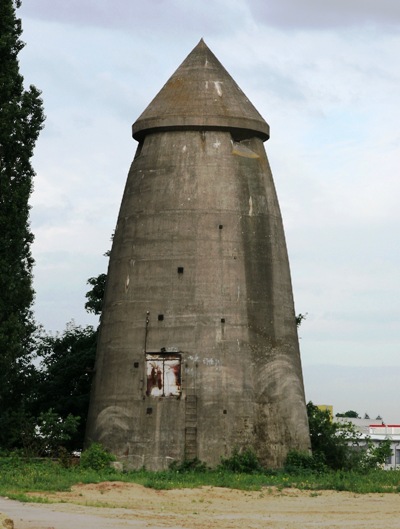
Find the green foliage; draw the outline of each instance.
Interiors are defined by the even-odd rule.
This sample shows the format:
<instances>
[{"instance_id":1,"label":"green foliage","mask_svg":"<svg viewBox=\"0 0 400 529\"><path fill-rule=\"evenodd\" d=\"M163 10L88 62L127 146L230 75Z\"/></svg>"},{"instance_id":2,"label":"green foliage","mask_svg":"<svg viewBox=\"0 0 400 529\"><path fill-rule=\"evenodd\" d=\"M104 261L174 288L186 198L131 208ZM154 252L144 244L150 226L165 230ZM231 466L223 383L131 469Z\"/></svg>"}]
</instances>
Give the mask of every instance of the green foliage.
<instances>
[{"instance_id":1,"label":"green foliage","mask_svg":"<svg viewBox=\"0 0 400 529\"><path fill-rule=\"evenodd\" d=\"M10 443L14 448L14 452L20 453L25 457L57 456L75 433L81 418L70 415L63 419L51 409L46 411L39 413L37 418L22 411L17 410L10 421L13 427L11 431L16 435L18 433L18 440L13 437L10 439Z\"/></svg>"},{"instance_id":2,"label":"green foliage","mask_svg":"<svg viewBox=\"0 0 400 529\"><path fill-rule=\"evenodd\" d=\"M369 472L384 464L386 458L391 455L391 445L390 440L386 440L376 445L369 439L361 439L361 435L350 422L333 422L328 411L322 411L310 401L307 405L312 449L312 458L315 462L316 468L322 464L333 470L352 470L359 473ZM359 415L351 410L345 414L338 415L351 418ZM289 465L294 463L289 459L285 465ZM313 467L313 462L309 461L309 467ZM307 468L299 463L300 468Z\"/></svg>"},{"instance_id":3,"label":"green foliage","mask_svg":"<svg viewBox=\"0 0 400 529\"><path fill-rule=\"evenodd\" d=\"M249 448L243 451L239 451L236 447L233 451L232 456L228 458L221 458L221 463L219 467L220 469L227 470L237 473L252 473L264 471L259 462L255 453L253 449Z\"/></svg>"},{"instance_id":4,"label":"green foliage","mask_svg":"<svg viewBox=\"0 0 400 529\"><path fill-rule=\"evenodd\" d=\"M294 473L282 472L262 472L247 474L233 472L223 469L208 470L203 472L178 472L174 471L152 472L144 470L117 474L109 465L109 461L98 471L80 465L67 468L54 461L46 460L27 460L14 456L12 457L0 457L0 495L28 501L32 501L27 492L32 491L62 491L67 490L76 483L96 483L115 480L136 483L157 489L195 488L204 486L223 487L244 490L259 490L271 487L282 489L288 487L314 491L325 490L350 491L358 494L400 492L400 471L387 471L376 469L363 473L342 470L338 471L314 472L298 470Z\"/></svg>"},{"instance_id":5,"label":"green foliage","mask_svg":"<svg viewBox=\"0 0 400 529\"><path fill-rule=\"evenodd\" d=\"M37 413L50 407L64 422L70 415L81 418L80 424L65 446L71 450L82 449L89 403L91 382L96 351L97 331L91 326L84 327L76 326L73 322L68 325L63 333L54 335L43 332L38 340L37 351L42 360L42 368L37 388Z\"/></svg>"},{"instance_id":6,"label":"green foliage","mask_svg":"<svg viewBox=\"0 0 400 529\"><path fill-rule=\"evenodd\" d=\"M377 445L375 445L370 439L366 439L366 446L362 453L359 464L361 469L365 471L369 471L377 468L385 463L386 459L392 455L391 443L390 439L386 439Z\"/></svg>"},{"instance_id":7,"label":"green foliage","mask_svg":"<svg viewBox=\"0 0 400 529\"><path fill-rule=\"evenodd\" d=\"M205 472L207 469L207 465L203 462L196 458L195 459L185 460L181 462L175 461L172 462L169 467L170 470L176 472Z\"/></svg>"},{"instance_id":8,"label":"green foliage","mask_svg":"<svg viewBox=\"0 0 400 529\"><path fill-rule=\"evenodd\" d=\"M318 454L313 455L306 452L293 450L288 453L285 463L285 471L292 474L301 473L306 471L317 472L319 473L327 471L327 467L325 463L325 458Z\"/></svg>"},{"instance_id":9,"label":"green foliage","mask_svg":"<svg viewBox=\"0 0 400 529\"><path fill-rule=\"evenodd\" d=\"M24 45L20 38L22 33L21 22L16 16L16 9L21 3L17 0L1 0L0 5L0 238L0 379L0 407L2 414L0 425L0 447L10 447L9 439L16 436L11 430L14 426L12 419L16 410L22 412L34 383L34 371L31 362L35 326L31 309L34 297L32 285L32 274L33 260L31 252L32 235L29 224L29 200L33 186L33 178L35 174L30 162L38 135L43 126L44 118L42 102L39 91L32 85L25 91L23 84L23 78L19 71L18 55Z\"/></svg>"},{"instance_id":10,"label":"green foliage","mask_svg":"<svg viewBox=\"0 0 400 529\"><path fill-rule=\"evenodd\" d=\"M353 468L357 462L354 456L355 452L349 444L358 445L359 437L351 424L347 424L333 422L330 414L328 410L321 410L310 401L307 405L312 452L314 457L325 464L331 469L336 470L347 468Z\"/></svg>"},{"instance_id":11,"label":"green foliage","mask_svg":"<svg viewBox=\"0 0 400 529\"><path fill-rule=\"evenodd\" d=\"M0 446L2 450L6 454L13 450L24 450L24 436L25 432L33 432L34 426L32 415L26 411L23 407L16 406L15 410L7 409L5 411L1 411L0 418L0 436L1 442Z\"/></svg>"},{"instance_id":12,"label":"green foliage","mask_svg":"<svg viewBox=\"0 0 400 529\"><path fill-rule=\"evenodd\" d=\"M81 469L80 466L76 466L67 468L56 461L48 459L29 459L23 458L13 455L12 457L0 458L0 495L4 495L16 499L21 499L21 494L31 491L64 491L69 490L72 485L78 483L91 483L106 480L118 479L122 479L122 475L117 475L113 469L107 469L100 472L89 469Z\"/></svg>"},{"instance_id":13,"label":"green foliage","mask_svg":"<svg viewBox=\"0 0 400 529\"><path fill-rule=\"evenodd\" d=\"M93 443L89 448L82 452L81 457L80 464L82 468L87 469L91 469L96 471L100 471L110 467L111 462L115 461L115 457L103 448L101 444Z\"/></svg>"},{"instance_id":14,"label":"green foliage","mask_svg":"<svg viewBox=\"0 0 400 529\"><path fill-rule=\"evenodd\" d=\"M70 414L63 420L52 408L45 412L41 412L36 420L31 419L21 430L24 453L29 457L36 456L58 456L61 448L63 448L75 433L81 419Z\"/></svg>"},{"instance_id":15,"label":"green foliage","mask_svg":"<svg viewBox=\"0 0 400 529\"><path fill-rule=\"evenodd\" d=\"M338 413L337 412L336 417L347 418L360 418L357 412L353 410L349 410L343 413Z\"/></svg>"},{"instance_id":16,"label":"green foliage","mask_svg":"<svg viewBox=\"0 0 400 529\"><path fill-rule=\"evenodd\" d=\"M96 277L92 277L88 279L87 283L93 287L86 293L86 297L88 301L85 304L85 309L90 313L97 315L101 315L106 282L107 278L107 274L102 273Z\"/></svg>"}]
</instances>

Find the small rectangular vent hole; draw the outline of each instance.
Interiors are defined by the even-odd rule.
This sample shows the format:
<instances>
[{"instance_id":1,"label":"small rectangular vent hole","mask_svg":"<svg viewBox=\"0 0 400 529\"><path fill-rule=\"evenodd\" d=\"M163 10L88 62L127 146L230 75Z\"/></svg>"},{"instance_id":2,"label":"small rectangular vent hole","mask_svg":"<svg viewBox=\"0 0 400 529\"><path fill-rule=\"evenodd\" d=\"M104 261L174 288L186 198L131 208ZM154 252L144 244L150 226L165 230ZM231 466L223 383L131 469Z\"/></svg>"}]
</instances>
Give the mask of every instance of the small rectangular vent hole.
<instances>
[{"instance_id":1,"label":"small rectangular vent hole","mask_svg":"<svg viewBox=\"0 0 400 529\"><path fill-rule=\"evenodd\" d=\"M134 368L138 368L139 366L139 362L134 362Z\"/></svg>"},{"instance_id":2,"label":"small rectangular vent hole","mask_svg":"<svg viewBox=\"0 0 400 529\"><path fill-rule=\"evenodd\" d=\"M152 409L150 406L149 408L147 408L146 412L149 416L150 415L152 414Z\"/></svg>"},{"instance_id":3,"label":"small rectangular vent hole","mask_svg":"<svg viewBox=\"0 0 400 529\"><path fill-rule=\"evenodd\" d=\"M181 266L177 268L178 275L179 274L183 274L184 272L184 267Z\"/></svg>"},{"instance_id":4,"label":"small rectangular vent hole","mask_svg":"<svg viewBox=\"0 0 400 529\"><path fill-rule=\"evenodd\" d=\"M164 315L163 314L159 314L158 317L158 321L163 321L164 319Z\"/></svg>"}]
</instances>

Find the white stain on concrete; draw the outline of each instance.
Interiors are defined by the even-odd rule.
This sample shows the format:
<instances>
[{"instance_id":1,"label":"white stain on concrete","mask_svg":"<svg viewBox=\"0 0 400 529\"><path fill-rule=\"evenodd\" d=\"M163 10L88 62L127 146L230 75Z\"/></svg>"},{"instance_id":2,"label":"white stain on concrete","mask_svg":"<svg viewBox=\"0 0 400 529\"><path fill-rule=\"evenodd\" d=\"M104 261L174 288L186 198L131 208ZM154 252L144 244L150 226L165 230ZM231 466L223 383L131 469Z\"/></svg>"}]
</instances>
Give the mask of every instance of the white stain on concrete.
<instances>
[{"instance_id":1,"label":"white stain on concrete","mask_svg":"<svg viewBox=\"0 0 400 529\"><path fill-rule=\"evenodd\" d=\"M253 214L253 205L252 198L250 195L249 202L249 216L252 216Z\"/></svg>"},{"instance_id":2,"label":"white stain on concrete","mask_svg":"<svg viewBox=\"0 0 400 529\"><path fill-rule=\"evenodd\" d=\"M185 153L187 149L187 147L185 144L182 148L182 152Z\"/></svg>"},{"instance_id":3,"label":"white stain on concrete","mask_svg":"<svg viewBox=\"0 0 400 529\"><path fill-rule=\"evenodd\" d=\"M218 359L213 358L209 358L205 357L207 358L203 358L203 364L209 366L219 366L220 364L220 360Z\"/></svg>"},{"instance_id":4,"label":"white stain on concrete","mask_svg":"<svg viewBox=\"0 0 400 529\"><path fill-rule=\"evenodd\" d=\"M221 86L223 84L219 81L214 81L215 88L219 97L222 97L222 90Z\"/></svg>"},{"instance_id":5,"label":"white stain on concrete","mask_svg":"<svg viewBox=\"0 0 400 529\"><path fill-rule=\"evenodd\" d=\"M188 359L194 362L197 362L199 359L199 355L190 355L189 354Z\"/></svg>"},{"instance_id":6,"label":"white stain on concrete","mask_svg":"<svg viewBox=\"0 0 400 529\"><path fill-rule=\"evenodd\" d=\"M221 143L221 142L217 140L217 141L213 143L214 148L218 149L220 147Z\"/></svg>"}]
</instances>

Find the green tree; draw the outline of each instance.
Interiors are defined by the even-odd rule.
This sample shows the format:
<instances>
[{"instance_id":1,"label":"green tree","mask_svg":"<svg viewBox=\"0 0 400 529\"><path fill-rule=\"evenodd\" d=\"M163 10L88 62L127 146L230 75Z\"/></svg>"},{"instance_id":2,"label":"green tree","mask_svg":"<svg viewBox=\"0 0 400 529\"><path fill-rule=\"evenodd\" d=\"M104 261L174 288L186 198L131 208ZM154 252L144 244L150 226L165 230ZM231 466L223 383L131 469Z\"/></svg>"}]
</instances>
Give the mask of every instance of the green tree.
<instances>
[{"instance_id":1,"label":"green tree","mask_svg":"<svg viewBox=\"0 0 400 529\"><path fill-rule=\"evenodd\" d=\"M20 7L20 0L1 0L0 5L0 238L0 378L0 446L6 446L12 434L10 430L17 415L21 415L31 388L30 379L35 373L31 360L35 327L32 311L34 295L32 284L32 274L33 260L31 253L31 245L33 238L29 224L29 200L33 186L34 171L31 164L34 147L44 121L43 106L39 90L31 85L28 90L24 89L23 78L19 71L18 55L24 45L20 38L22 33L21 21L16 16L16 8Z\"/></svg>"},{"instance_id":2,"label":"green tree","mask_svg":"<svg viewBox=\"0 0 400 529\"><path fill-rule=\"evenodd\" d=\"M79 425L69 438L65 440L64 447L71 449L79 449L83 446L90 395L91 383L95 361L98 330L91 326L81 327L70 321L63 333L51 334L42 330L37 341L37 353L42 362L41 367L40 379L37 385L37 393L35 405L35 414L48 413L50 409L59 419L62 425L68 424L68 417L79 418ZM93 287L86 295L87 301L85 305L86 310L100 316L101 314L106 278L106 274L91 278L86 282Z\"/></svg>"},{"instance_id":3,"label":"green tree","mask_svg":"<svg viewBox=\"0 0 400 529\"><path fill-rule=\"evenodd\" d=\"M336 417L347 418L360 418L358 412L357 412L353 410L349 410L343 413L338 413L337 412Z\"/></svg>"},{"instance_id":4,"label":"green tree","mask_svg":"<svg viewBox=\"0 0 400 529\"><path fill-rule=\"evenodd\" d=\"M350 468L357 465L357 452L354 447L359 445L359 435L350 423L342 423L334 422L328 410L321 410L310 401L307 405L312 452L314 457L325 464L330 468L335 470L340 469Z\"/></svg>"},{"instance_id":5,"label":"green tree","mask_svg":"<svg viewBox=\"0 0 400 529\"><path fill-rule=\"evenodd\" d=\"M310 401L307 405L312 451L311 461L304 457L299 459L299 454L290 454L289 463L293 464L294 459L299 467L316 468L322 464L334 470L345 469L366 472L383 464L392 453L390 440L387 439L376 444L368 437L362 438L361 433L356 430L353 424L349 421L336 422L332 420L329 411L320 409ZM338 416L347 418L358 418L358 414L352 410Z\"/></svg>"},{"instance_id":6,"label":"green tree","mask_svg":"<svg viewBox=\"0 0 400 529\"><path fill-rule=\"evenodd\" d=\"M79 426L64 445L71 449L80 449L83 444L89 402L90 390L96 351L97 332L92 326L80 327L71 322L66 327L63 333L54 335L43 333L38 343L38 354L42 360L42 370L40 379L38 383L36 409L37 416L51 409L63 422L70 416L80 417Z\"/></svg>"},{"instance_id":7,"label":"green tree","mask_svg":"<svg viewBox=\"0 0 400 529\"><path fill-rule=\"evenodd\" d=\"M103 300L105 289L106 282L107 278L107 274L102 273L96 277L92 277L88 279L87 283L93 287L87 292L86 297L88 301L85 304L85 309L90 313L97 315L101 315L103 304Z\"/></svg>"},{"instance_id":8,"label":"green tree","mask_svg":"<svg viewBox=\"0 0 400 529\"><path fill-rule=\"evenodd\" d=\"M371 439L367 438L366 441L365 448L363 451L362 457L360 461L360 465L364 470L368 470L376 468L377 466L381 466L385 463L386 459L392 456L391 440L387 438L375 445Z\"/></svg>"},{"instance_id":9,"label":"green tree","mask_svg":"<svg viewBox=\"0 0 400 529\"><path fill-rule=\"evenodd\" d=\"M80 420L81 419L70 414L64 419L62 418L50 408L47 412L40 412L37 418L32 417L21 425L21 435L22 447L25 455L29 457L36 456L49 456L54 457L59 456L66 450L65 447L77 431Z\"/></svg>"},{"instance_id":10,"label":"green tree","mask_svg":"<svg viewBox=\"0 0 400 529\"><path fill-rule=\"evenodd\" d=\"M90 313L101 316L103 305L103 300L105 292L107 277L107 273L102 273L95 277L92 277L87 280L87 284L89 284L92 288L86 293L86 297L87 301L85 304L85 309ZM109 250L104 254L105 258L110 256L111 250ZM111 235L111 241L113 240L114 234Z\"/></svg>"}]
</instances>

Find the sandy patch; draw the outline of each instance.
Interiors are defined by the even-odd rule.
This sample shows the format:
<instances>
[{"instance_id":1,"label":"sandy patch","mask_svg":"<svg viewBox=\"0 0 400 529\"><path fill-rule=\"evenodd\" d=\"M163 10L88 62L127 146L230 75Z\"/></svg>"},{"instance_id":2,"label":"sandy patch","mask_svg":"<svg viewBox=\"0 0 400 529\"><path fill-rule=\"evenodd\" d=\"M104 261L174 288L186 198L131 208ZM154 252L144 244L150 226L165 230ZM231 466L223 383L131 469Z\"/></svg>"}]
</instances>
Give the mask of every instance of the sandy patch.
<instances>
[{"instance_id":1,"label":"sandy patch","mask_svg":"<svg viewBox=\"0 0 400 529\"><path fill-rule=\"evenodd\" d=\"M29 525L29 520L21 515L19 519L14 519L16 529L63 529L67 527L77 529L100 529L104 527L133 527L187 529L257 529L316 528L335 529L340 528L373 529L400 529L400 494L379 494L357 495L353 493L326 491L316 492L287 489L280 491L268 487L260 491L243 491L214 487L160 491L149 489L137 484L117 482L105 482L98 484L75 485L70 492L39 494L57 503L46 505L19 504L30 508L36 513L43 512L48 517L42 522L48 525L40 525L40 520L31 520L33 524ZM68 524L57 518L56 513L65 513ZM0 501L0 509L8 514L4 507ZM55 520L52 524L51 512Z\"/></svg>"}]
</instances>

